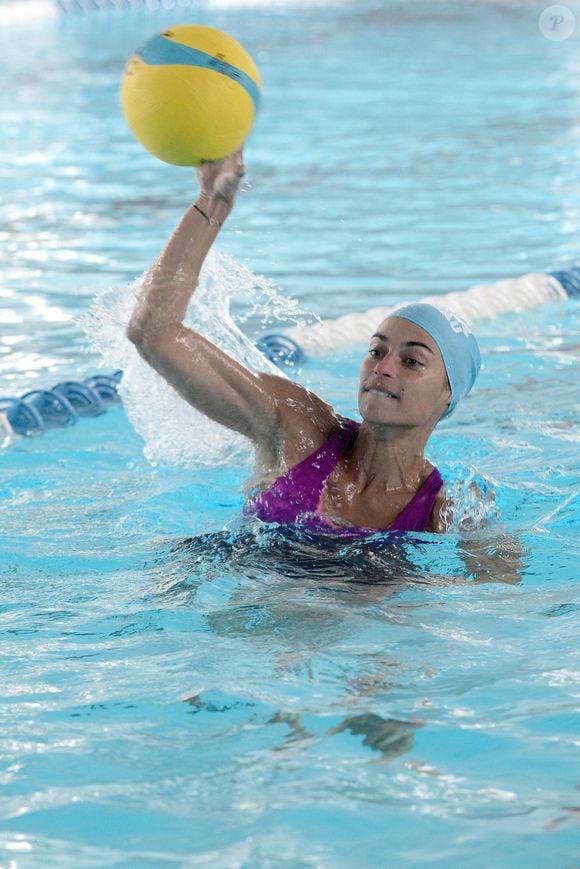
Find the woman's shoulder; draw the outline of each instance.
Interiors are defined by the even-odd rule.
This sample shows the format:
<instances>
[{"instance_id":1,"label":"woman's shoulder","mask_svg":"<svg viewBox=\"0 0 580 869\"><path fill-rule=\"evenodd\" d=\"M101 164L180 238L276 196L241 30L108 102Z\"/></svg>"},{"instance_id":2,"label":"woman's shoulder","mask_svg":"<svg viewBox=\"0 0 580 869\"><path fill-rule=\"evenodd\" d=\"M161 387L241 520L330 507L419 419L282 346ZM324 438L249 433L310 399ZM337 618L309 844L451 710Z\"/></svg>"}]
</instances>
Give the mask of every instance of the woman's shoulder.
<instances>
[{"instance_id":1,"label":"woman's shoulder","mask_svg":"<svg viewBox=\"0 0 580 869\"><path fill-rule=\"evenodd\" d=\"M307 387L282 375L262 374L261 379L275 405L279 429L280 443L285 445L285 449L295 449L299 460L319 447L337 430L349 425L356 426L355 422L339 415L329 403Z\"/></svg>"}]
</instances>

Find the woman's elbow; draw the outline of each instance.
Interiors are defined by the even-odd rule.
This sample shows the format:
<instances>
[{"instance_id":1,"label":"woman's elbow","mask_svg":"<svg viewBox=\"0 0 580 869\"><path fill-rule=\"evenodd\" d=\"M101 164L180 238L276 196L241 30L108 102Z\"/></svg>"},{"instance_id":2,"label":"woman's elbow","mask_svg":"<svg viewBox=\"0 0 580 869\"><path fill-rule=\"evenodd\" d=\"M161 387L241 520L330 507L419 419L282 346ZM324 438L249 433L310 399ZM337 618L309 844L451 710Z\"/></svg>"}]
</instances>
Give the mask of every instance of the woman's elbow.
<instances>
[{"instance_id":1,"label":"woman's elbow","mask_svg":"<svg viewBox=\"0 0 580 869\"><path fill-rule=\"evenodd\" d=\"M126 330L126 335L128 339L136 348L140 353L147 342L147 331L144 324L135 318L132 318L129 323Z\"/></svg>"},{"instance_id":2,"label":"woman's elbow","mask_svg":"<svg viewBox=\"0 0 580 869\"><path fill-rule=\"evenodd\" d=\"M178 326L173 325L169 327L160 328L149 321L134 318L129 322L126 332L127 338L135 347L141 357L156 369L160 361L165 358L170 350L176 344Z\"/></svg>"},{"instance_id":3,"label":"woman's elbow","mask_svg":"<svg viewBox=\"0 0 580 869\"><path fill-rule=\"evenodd\" d=\"M155 328L149 319L137 316L133 316L129 322L126 331L126 335L128 339L135 347L141 357L146 361L152 364L159 352L159 346L162 342L159 329Z\"/></svg>"}]
</instances>

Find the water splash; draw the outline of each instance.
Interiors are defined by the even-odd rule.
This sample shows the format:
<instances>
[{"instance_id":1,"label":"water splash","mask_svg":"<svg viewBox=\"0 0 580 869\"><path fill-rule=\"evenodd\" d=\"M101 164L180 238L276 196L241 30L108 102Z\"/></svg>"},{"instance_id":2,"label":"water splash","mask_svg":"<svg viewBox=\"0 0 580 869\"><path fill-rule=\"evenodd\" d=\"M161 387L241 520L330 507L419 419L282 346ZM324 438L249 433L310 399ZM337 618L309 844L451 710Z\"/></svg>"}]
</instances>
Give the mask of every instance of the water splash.
<instances>
[{"instance_id":1,"label":"water splash","mask_svg":"<svg viewBox=\"0 0 580 869\"><path fill-rule=\"evenodd\" d=\"M447 504L442 511L442 520L448 531L457 532L468 532L484 528L500 518L500 512L497 505L495 492L496 484L475 468L463 466L456 463L451 466L441 468L445 478L445 489Z\"/></svg>"},{"instance_id":2,"label":"water splash","mask_svg":"<svg viewBox=\"0 0 580 869\"><path fill-rule=\"evenodd\" d=\"M144 453L152 464L165 463L192 468L229 464L235 459L248 459L251 451L248 439L212 421L189 405L141 358L126 336L126 328L143 282L139 280L122 288L110 288L97 296L82 324L92 345L101 353L105 364L124 370L120 391L128 418L144 440ZM282 374L254 345L251 339L241 330L240 325L262 329L273 323L299 323L312 318L300 309L296 301L282 298L273 283L221 252L211 251L202 270L198 287L189 306L186 324L202 333L251 370Z\"/></svg>"}]
</instances>

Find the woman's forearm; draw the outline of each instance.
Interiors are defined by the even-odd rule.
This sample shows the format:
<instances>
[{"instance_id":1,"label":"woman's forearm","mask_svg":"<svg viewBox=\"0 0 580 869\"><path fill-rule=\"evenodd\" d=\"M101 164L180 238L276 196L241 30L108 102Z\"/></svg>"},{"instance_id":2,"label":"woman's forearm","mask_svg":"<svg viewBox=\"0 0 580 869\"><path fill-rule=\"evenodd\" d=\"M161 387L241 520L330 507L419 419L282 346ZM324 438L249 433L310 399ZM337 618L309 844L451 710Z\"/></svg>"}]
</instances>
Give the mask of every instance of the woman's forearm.
<instances>
[{"instance_id":1,"label":"woman's forearm","mask_svg":"<svg viewBox=\"0 0 580 869\"><path fill-rule=\"evenodd\" d=\"M201 195L195 205L190 206L179 222L163 250L144 276L141 291L128 328L128 334L133 343L138 343L154 331L165 330L170 324L179 325L183 320L191 297L196 287L202 265L223 223L231 210L231 204L222 199L212 201Z\"/></svg>"},{"instance_id":2,"label":"woman's forearm","mask_svg":"<svg viewBox=\"0 0 580 869\"><path fill-rule=\"evenodd\" d=\"M232 209L239 184L244 172L243 152L241 150L222 161L202 166L197 171L200 188L198 199L188 208L159 256L146 273L143 279L141 292L127 330L128 337L142 350L158 336L167 333L168 328L179 327L183 321L192 294L196 287L202 265L222 225Z\"/></svg>"}]
</instances>

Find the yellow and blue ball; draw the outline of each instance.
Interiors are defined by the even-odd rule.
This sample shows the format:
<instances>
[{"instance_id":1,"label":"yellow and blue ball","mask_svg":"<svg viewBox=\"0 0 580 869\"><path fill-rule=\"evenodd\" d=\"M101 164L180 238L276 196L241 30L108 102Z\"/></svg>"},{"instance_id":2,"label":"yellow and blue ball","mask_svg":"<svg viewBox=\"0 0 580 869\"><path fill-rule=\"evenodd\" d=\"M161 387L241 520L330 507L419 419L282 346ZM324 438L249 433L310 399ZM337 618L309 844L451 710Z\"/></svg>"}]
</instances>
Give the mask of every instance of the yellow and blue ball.
<instances>
[{"instance_id":1,"label":"yellow and blue ball","mask_svg":"<svg viewBox=\"0 0 580 869\"><path fill-rule=\"evenodd\" d=\"M198 25L179 25L151 38L127 63L121 89L121 104L127 122L134 135L148 151L165 162L183 166L191 166L221 159L236 151L243 143L251 131L259 105L262 85L258 70L252 58L235 39L214 28Z\"/></svg>"}]
</instances>

